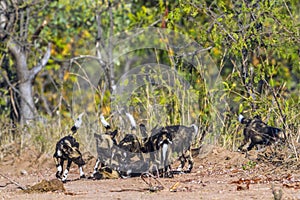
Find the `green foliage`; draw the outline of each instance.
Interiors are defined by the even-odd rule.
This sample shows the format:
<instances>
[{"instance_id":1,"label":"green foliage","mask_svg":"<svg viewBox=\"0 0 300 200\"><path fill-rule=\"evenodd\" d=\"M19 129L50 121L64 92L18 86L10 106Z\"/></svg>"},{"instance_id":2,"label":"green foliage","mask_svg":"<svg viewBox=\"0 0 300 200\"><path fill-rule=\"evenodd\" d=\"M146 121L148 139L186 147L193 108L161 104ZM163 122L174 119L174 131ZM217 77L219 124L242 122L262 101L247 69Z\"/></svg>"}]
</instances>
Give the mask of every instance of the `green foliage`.
<instances>
[{"instance_id":1,"label":"green foliage","mask_svg":"<svg viewBox=\"0 0 300 200\"><path fill-rule=\"evenodd\" d=\"M253 161L249 161L244 165L243 164L242 169L245 170L249 170L255 168L255 167L257 163Z\"/></svg>"}]
</instances>

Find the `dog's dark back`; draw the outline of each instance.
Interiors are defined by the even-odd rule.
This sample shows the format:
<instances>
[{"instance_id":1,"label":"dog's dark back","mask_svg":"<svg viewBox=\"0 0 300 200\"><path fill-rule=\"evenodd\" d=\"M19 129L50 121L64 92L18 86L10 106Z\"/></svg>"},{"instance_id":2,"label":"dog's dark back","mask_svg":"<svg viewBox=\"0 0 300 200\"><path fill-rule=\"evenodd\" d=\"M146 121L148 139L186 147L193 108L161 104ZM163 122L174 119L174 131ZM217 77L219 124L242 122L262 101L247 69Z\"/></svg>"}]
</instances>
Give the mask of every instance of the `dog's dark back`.
<instances>
[{"instance_id":1,"label":"dog's dark back","mask_svg":"<svg viewBox=\"0 0 300 200\"><path fill-rule=\"evenodd\" d=\"M238 148L241 150L248 142L250 140L251 142L247 148L248 151L252 149L255 146L259 144L265 145L269 145L279 140L284 140L284 134L282 130L278 128L267 125L266 123L262 121L261 117L257 116L256 115L253 119L249 119L241 117L239 121L243 124L245 125L243 132L244 138L242 145Z\"/></svg>"},{"instance_id":2,"label":"dog's dark back","mask_svg":"<svg viewBox=\"0 0 300 200\"><path fill-rule=\"evenodd\" d=\"M140 153L141 147L141 145L139 141L137 136L133 134L126 134L125 136L120 142L118 146L124 150L130 152L136 153Z\"/></svg>"},{"instance_id":3,"label":"dog's dark back","mask_svg":"<svg viewBox=\"0 0 300 200\"><path fill-rule=\"evenodd\" d=\"M54 155L55 158L60 157L65 160L71 159L73 162L80 166L84 165L85 163L83 159L82 160L82 155L80 151L79 150L79 144L76 140L75 138L70 135L68 135L59 140L56 145L56 149ZM58 153L60 150L62 154L60 156Z\"/></svg>"}]
</instances>

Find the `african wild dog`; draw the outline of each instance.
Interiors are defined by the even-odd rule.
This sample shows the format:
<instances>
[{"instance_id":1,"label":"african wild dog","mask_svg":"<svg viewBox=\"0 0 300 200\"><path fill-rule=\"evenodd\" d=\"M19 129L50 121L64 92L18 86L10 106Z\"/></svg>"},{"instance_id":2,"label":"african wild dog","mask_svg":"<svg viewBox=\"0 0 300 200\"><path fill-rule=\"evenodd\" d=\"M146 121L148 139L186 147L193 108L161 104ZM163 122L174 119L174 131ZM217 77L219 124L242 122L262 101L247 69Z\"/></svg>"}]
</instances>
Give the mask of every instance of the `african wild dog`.
<instances>
[{"instance_id":1,"label":"african wild dog","mask_svg":"<svg viewBox=\"0 0 300 200\"><path fill-rule=\"evenodd\" d=\"M116 150L117 142L115 138L118 133L118 130L110 131L111 127L109 123L105 120L104 116L101 113L100 118L101 122L104 127L105 127L106 131L104 134L94 134L95 139L96 141L96 145L98 157L96 163L94 167L94 170L91 176L91 178L98 179L102 179L103 177L102 171L103 172L107 172L107 170L103 170L103 168L107 169L107 165L111 165L110 166L114 165L116 166L117 164L112 163L114 155ZM118 172L114 171L112 172L116 173Z\"/></svg>"},{"instance_id":2,"label":"african wild dog","mask_svg":"<svg viewBox=\"0 0 300 200\"><path fill-rule=\"evenodd\" d=\"M129 177L140 176L144 172L149 172L149 161L144 158L142 150L142 146L143 142L139 140L141 139L136 135L136 124L134 119L132 115L128 113L126 113L131 125L131 129L130 133L125 134L125 136L119 142L115 142L113 147L108 145L105 149L101 149L101 145L97 145L99 151L98 154L100 154L106 151L113 152L109 155L105 155L111 161L116 161L117 164L109 166L119 171L121 177L126 178L124 177ZM102 119L102 124L109 125L107 122ZM146 133L143 135L146 137Z\"/></svg>"},{"instance_id":3,"label":"african wild dog","mask_svg":"<svg viewBox=\"0 0 300 200\"><path fill-rule=\"evenodd\" d=\"M99 155L107 150L111 154L103 156L105 157L118 162L117 168L112 167L120 172L121 177L138 176L145 172L155 172L154 165L158 169L163 170L164 174L169 176L168 171L170 168L171 161L170 157L172 152L176 152L181 161L180 170L184 167L185 161L189 162L188 172L190 172L193 166L193 160L190 154L190 147L199 127L193 125L189 127L179 125L162 127L157 127L151 130L150 136L148 136L145 125L140 124L140 130L143 138L141 140L136 134L136 124L131 114L126 114L130 121L131 125L131 133L126 134L124 138L119 142L112 143L113 139L108 137L106 144L110 144L101 149L102 145L97 144L98 154ZM110 125L102 118L101 122L105 126ZM97 141L98 136L95 135ZM113 167L112 163L110 163Z\"/></svg>"},{"instance_id":4,"label":"african wild dog","mask_svg":"<svg viewBox=\"0 0 300 200\"><path fill-rule=\"evenodd\" d=\"M99 169L103 169L101 168L108 166L106 165L113 166L117 166L117 163L113 163L114 160L113 159L115 152L116 148L116 144L114 138L116 135L118 131L116 130L112 132L110 131L105 132L107 133L101 134L94 134L95 139L96 141L97 153L98 157L96 163L94 167L94 170L91 176L93 178L98 179L102 177L99 177Z\"/></svg>"},{"instance_id":5,"label":"african wild dog","mask_svg":"<svg viewBox=\"0 0 300 200\"><path fill-rule=\"evenodd\" d=\"M141 150L141 143L140 139L136 134L137 132L136 127L136 123L132 115L128 113L126 113L131 125L131 132L126 134L125 135L123 139L119 142L117 146L119 150L118 152L115 156L119 162L121 171L119 172L121 173L123 177L133 176L137 176L141 175L141 171L142 172L148 171L148 163L146 162Z\"/></svg>"},{"instance_id":6,"label":"african wild dog","mask_svg":"<svg viewBox=\"0 0 300 200\"><path fill-rule=\"evenodd\" d=\"M119 142L116 141L117 130L111 132L109 123L105 120L102 114L100 117L102 125L106 128L106 134L95 134L96 143L98 155L98 159L94 168L94 171L91 177L98 179L103 177L101 170L104 165L106 168L110 167L113 172L118 172L121 177L133 176L135 171L140 170L137 168L144 168L143 161L138 161L143 159L141 156L136 163L132 164L131 160L134 156L138 155L142 156L139 154L140 148L140 144L138 139L135 134L135 130L134 123L131 129L132 133L126 134L124 138ZM126 114L129 118L132 117L130 114ZM106 176L108 175L107 170L105 170ZM100 165L100 171L98 170Z\"/></svg>"},{"instance_id":7,"label":"african wild dog","mask_svg":"<svg viewBox=\"0 0 300 200\"><path fill-rule=\"evenodd\" d=\"M245 124L245 127L243 131L244 139L242 143L239 147L238 150L243 150L243 148L249 141L250 139L250 143L248 147L247 146L247 151L249 151L255 146L260 144L263 145L270 145L279 141L284 141L285 138L284 133L281 129L274 127L268 125L261 120L260 116L256 116L252 119L246 119L243 115L239 115L238 119L240 123Z\"/></svg>"},{"instance_id":8,"label":"african wild dog","mask_svg":"<svg viewBox=\"0 0 300 200\"><path fill-rule=\"evenodd\" d=\"M148 166L140 152L141 147L138 138L135 134L136 134L135 121L132 123L133 116L127 113L126 114L130 120L131 124L131 133L127 133L119 143L115 138L116 134L110 134L114 132L107 131L110 127L109 123L102 117L101 121L107 130L105 134L97 135L95 134L97 144L97 148L99 157L96 164L95 168L94 173L96 173L98 167L101 163L107 170L108 167L104 165L110 165L111 170L118 173L120 177L126 178L124 177L140 176L142 172L148 171ZM102 173L104 172L101 167L99 173L94 176L103 177ZM102 164L99 158L106 158L106 163ZM105 169L106 177L110 174ZM105 143L103 139L103 138L105 138ZM109 135L110 137L106 136Z\"/></svg>"},{"instance_id":9,"label":"african wild dog","mask_svg":"<svg viewBox=\"0 0 300 200\"><path fill-rule=\"evenodd\" d=\"M141 142L140 141L136 134L136 124L134 119L132 115L128 113L126 113L126 115L129 119L131 124L131 133L126 134L122 140L120 141L118 145L119 147L120 148L128 152L135 153L141 153ZM143 159L143 157L139 158L142 159ZM127 157L127 155L124 156ZM141 155L143 154L139 154Z\"/></svg>"},{"instance_id":10,"label":"african wild dog","mask_svg":"<svg viewBox=\"0 0 300 200\"><path fill-rule=\"evenodd\" d=\"M191 171L193 167L193 160L190 149L192 142L195 138L199 128L195 125L188 127L180 125L172 125L174 126L157 127L153 128L149 137L145 140L143 140L142 151L144 153L150 153L150 159L153 164L159 168L163 176L172 177L173 175L169 171L171 167L172 159L172 153L176 153L178 155L178 159L181 161L180 165L177 170L181 172L187 160L189 164L187 172ZM144 127L141 129L144 130Z\"/></svg>"},{"instance_id":11,"label":"african wild dog","mask_svg":"<svg viewBox=\"0 0 300 200\"><path fill-rule=\"evenodd\" d=\"M79 150L79 144L73 136L69 135L62 138L57 142L55 152L53 156L57 167L56 177L60 179L64 182L66 182L66 181L70 167L72 163L73 162L78 165L80 173L80 178L85 178L85 175L83 171L82 166L86 164L82 158L82 154ZM81 113L76 120L75 123L71 129L72 133L75 134L81 125L82 121L82 117L84 113ZM67 165L65 170L63 174L63 169L64 161L66 161L67 159Z\"/></svg>"},{"instance_id":12,"label":"african wild dog","mask_svg":"<svg viewBox=\"0 0 300 200\"><path fill-rule=\"evenodd\" d=\"M154 173L158 172L159 174L163 174L163 176L167 175L167 173L169 177L168 171L169 167L168 159L169 157L168 155L170 147L170 144L172 144L172 139L170 134L163 128L159 128L157 129L155 128L151 130L150 136L146 137L143 137L141 144L141 150L144 154L148 154L149 158L149 167L150 167L149 171L153 172ZM140 126L141 131L145 132L141 134L147 135L146 134L146 130L144 125L142 123Z\"/></svg>"},{"instance_id":13,"label":"african wild dog","mask_svg":"<svg viewBox=\"0 0 300 200\"><path fill-rule=\"evenodd\" d=\"M193 163L194 163L191 152L191 146L193 141L194 141L198 131L198 127L193 124L189 127L181 125L179 125L167 126L163 128L171 135L172 141L171 149L171 153L177 153L178 157L178 160L180 160L180 164L178 168L177 167L177 171L182 172L183 172L183 169L186 162L189 164L187 170L184 172L190 173L193 167Z\"/></svg>"},{"instance_id":14,"label":"african wild dog","mask_svg":"<svg viewBox=\"0 0 300 200\"><path fill-rule=\"evenodd\" d=\"M94 179L116 179L120 178L120 173L118 171L114 170L107 166L104 166L99 169L99 170L100 171L95 174L94 175Z\"/></svg>"},{"instance_id":15,"label":"african wild dog","mask_svg":"<svg viewBox=\"0 0 300 200\"><path fill-rule=\"evenodd\" d=\"M137 153L141 153L141 146L140 142L138 138L135 134L126 134L123 139L119 142L118 147L124 150L124 155L125 159L129 158L130 160L131 156L126 154L126 152Z\"/></svg>"},{"instance_id":16,"label":"african wild dog","mask_svg":"<svg viewBox=\"0 0 300 200\"><path fill-rule=\"evenodd\" d=\"M140 151L150 156L149 161L150 161L149 166L155 166L162 171L164 175L170 176L171 174L169 172L171 162L171 154L176 152L181 162L178 170L181 172L187 160L189 164L187 172L191 171L193 167L193 160L190 149L193 141L198 131L198 128L195 124L190 127L179 125L168 126L162 127L156 127L151 130L150 136L148 136L147 131L145 125L140 124L140 131L143 138L140 142L141 149ZM132 127L135 129L136 124L131 114L125 114L129 117ZM133 139L138 141L138 138Z\"/></svg>"}]
</instances>

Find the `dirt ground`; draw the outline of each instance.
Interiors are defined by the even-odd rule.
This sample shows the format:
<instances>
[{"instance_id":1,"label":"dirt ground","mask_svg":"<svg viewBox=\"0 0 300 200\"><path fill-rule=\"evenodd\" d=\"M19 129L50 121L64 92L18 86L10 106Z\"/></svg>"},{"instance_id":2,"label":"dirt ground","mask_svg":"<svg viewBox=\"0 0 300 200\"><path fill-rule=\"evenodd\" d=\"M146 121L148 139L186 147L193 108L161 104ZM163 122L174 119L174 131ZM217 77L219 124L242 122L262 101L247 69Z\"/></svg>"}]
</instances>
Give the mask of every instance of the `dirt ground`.
<instances>
[{"instance_id":1,"label":"dirt ground","mask_svg":"<svg viewBox=\"0 0 300 200\"><path fill-rule=\"evenodd\" d=\"M276 167L273 165L255 160L246 159L244 154L238 152L234 152L215 146L207 146L206 152L202 152L199 156L195 158L195 164L191 174L176 174L174 178L159 178L158 180L164 188L163 190L152 192L150 187L139 177L133 178L109 180L101 180L79 179L79 173L76 166L73 164L68 177L69 182L62 184L56 181L55 176L56 169L51 155L46 154L38 155L33 149L26 149L19 153L23 156L17 156L13 153L2 156L0 164L0 199L62 199L66 200L71 199L170 199L174 200L179 199L243 199L300 199L300 173L297 169L293 170L285 167ZM36 190L25 192L20 188L31 188L35 185L41 183L47 183L47 181L51 182L58 188L48 192ZM89 176L92 171L95 159L86 153L83 157L87 160L87 164L84 168L85 173ZM250 152L255 155L256 151ZM152 178L151 183L155 183ZM174 191L169 191L171 187Z\"/></svg>"}]
</instances>

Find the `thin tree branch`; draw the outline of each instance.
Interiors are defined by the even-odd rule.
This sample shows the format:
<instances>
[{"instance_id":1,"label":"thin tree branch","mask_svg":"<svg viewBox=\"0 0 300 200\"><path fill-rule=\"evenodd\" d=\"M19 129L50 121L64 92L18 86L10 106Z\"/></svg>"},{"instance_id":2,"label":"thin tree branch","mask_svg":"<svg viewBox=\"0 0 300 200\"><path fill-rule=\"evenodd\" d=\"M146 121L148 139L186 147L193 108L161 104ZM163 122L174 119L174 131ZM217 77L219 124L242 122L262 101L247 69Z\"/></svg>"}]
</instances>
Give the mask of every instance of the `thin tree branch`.
<instances>
[{"instance_id":1,"label":"thin tree branch","mask_svg":"<svg viewBox=\"0 0 300 200\"><path fill-rule=\"evenodd\" d=\"M194 56L198 54L199 53L207 51L213 48L213 46L209 46L209 47L201 49L199 48L192 52L189 52L181 54L180 56Z\"/></svg>"},{"instance_id":2,"label":"thin tree branch","mask_svg":"<svg viewBox=\"0 0 300 200\"><path fill-rule=\"evenodd\" d=\"M19 113L18 113L16 105L14 99L14 94L11 87L9 88L10 96L11 104L13 108L13 110L17 118L18 120L19 118Z\"/></svg>"},{"instance_id":3,"label":"thin tree branch","mask_svg":"<svg viewBox=\"0 0 300 200\"><path fill-rule=\"evenodd\" d=\"M113 58L113 49L112 42L113 44L112 38L114 29L113 16L112 7L112 3L110 0L108 3L109 11L110 21L109 36L108 53L108 60L109 60L107 68L108 74L109 89L112 93L113 90L114 80L114 63L112 62Z\"/></svg>"},{"instance_id":4,"label":"thin tree branch","mask_svg":"<svg viewBox=\"0 0 300 200\"><path fill-rule=\"evenodd\" d=\"M5 73L4 75L2 71L0 71L1 72L1 76L4 78L7 83L11 88L13 91L20 95L20 96L28 106L33 113L35 113L35 109L30 105L26 98L22 95L21 94L19 90L9 81L9 79Z\"/></svg>"},{"instance_id":5,"label":"thin tree branch","mask_svg":"<svg viewBox=\"0 0 300 200\"><path fill-rule=\"evenodd\" d=\"M24 34L23 35L25 41L28 37L28 30L29 26L30 14L30 7L28 7L29 8L26 8L25 22L26 21L24 24Z\"/></svg>"},{"instance_id":6,"label":"thin tree branch","mask_svg":"<svg viewBox=\"0 0 300 200\"><path fill-rule=\"evenodd\" d=\"M100 13L96 13L97 29L96 47L96 56L100 59L102 59L102 56L100 52L100 48L102 36L101 20L101 18Z\"/></svg>"},{"instance_id":7,"label":"thin tree branch","mask_svg":"<svg viewBox=\"0 0 300 200\"><path fill-rule=\"evenodd\" d=\"M72 63L76 61L77 60L85 58L89 58L98 60L99 63L103 66L107 65L106 64L106 62L100 58L96 56L88 55L79 55L79 56L71 58L69 62Z\"/></svg>"},{"instance_id":8,"label":"thin tree branch","mask_svg":"<svg viewBox=\"0 0 300 200\"><path fill-rule=\"evenodd\" d=\"M41 25L37 28L31 38L32 42L37 39L41 32L48 23L47 19L45 19Z\"/></svg>"},{"instance_id":9,"label":"thin tree branch","mask_svg":"<svg viewBox=\"0 0 300 200\"><path fill-rule=\"evenodd\" d=\"M23 24L24 26L24 12L20 12L19 26L20 28L19 37L22 38L23 38L23 37L24 29L23 31L24 27Z\"/></svg>"},{"instance_id":10,"label":"thin tree branch","mask_svg":"<svg viewBox=\"0 0 300 200\"><path fill-rule=\"evenodd\" d=\"M30 73L29 78L29 80L31 80L35 78L35 77L42 69L47 63L50 58L51 54L51 43L48 43L47 51L46 52L43 57L36 66L31 69L29 75Z\"/></svg>"},{"instance_id":11,"label":"thin tree branch","mask_svg":"<svg viewBox=\"0 0 300 200\"><path fill-rule=\"evenodd\" d=\"M285 140L287 137L285 132L286 128L286 115L284 115L284 114L281 107L274 89L264 78L263 80L269 89L271 90L273 98L274 98L276 105L279 111L280 115L282 119L284 132Z\"/></svg>"}]
</instances>

